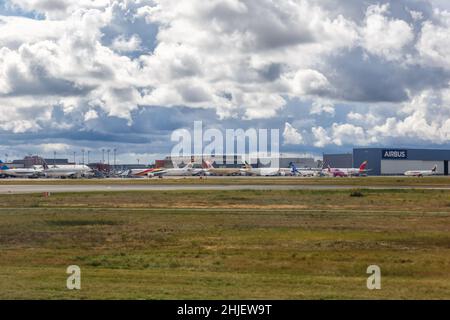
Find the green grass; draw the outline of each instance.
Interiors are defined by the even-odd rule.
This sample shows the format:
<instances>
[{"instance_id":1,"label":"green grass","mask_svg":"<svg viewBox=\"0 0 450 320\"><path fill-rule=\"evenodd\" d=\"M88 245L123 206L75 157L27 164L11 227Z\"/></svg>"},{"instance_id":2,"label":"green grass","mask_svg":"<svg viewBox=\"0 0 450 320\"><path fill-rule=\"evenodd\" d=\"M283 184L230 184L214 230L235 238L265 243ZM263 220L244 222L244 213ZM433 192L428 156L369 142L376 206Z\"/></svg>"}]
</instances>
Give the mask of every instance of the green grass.
<instances>
[{"instance_id":1,"label":"green grass","mask_svg":"<svg viewBox=\"0 0 450 320\"><path fill-rule=\"evenodd\" d=\"M332 185L355 186L450 186L450 177L446 176L434 176L432 177L362 177L340 178L322 177L318 178L282 177L227 177L223 178L219 177L202 177L166 178L160 179L156 178L150 179L39 179L35 180L31 179L26 180L16 179L0 179L0 185L31 185L35 184L46 185L114 185L143 185L147 184L156 185Z\"/></svg>"},{"instance_id":2,"label":"green grass","mask_svg":"<svg viewBox=\"0 0 450 320\"><path fill-rule=\"evenodd\" d=\"M37 195L0 195L0 298L7 299L313 299L450 299L450 191L423 190L348 190L344 191L190 191L55 194L48 198ZM373 264L380 265L382 272L382 291L369 291L366 287L366 268ZM66 267L75 264L82 269L82 290L74 292L66 289Z\"/></svg>"}]
</instances>

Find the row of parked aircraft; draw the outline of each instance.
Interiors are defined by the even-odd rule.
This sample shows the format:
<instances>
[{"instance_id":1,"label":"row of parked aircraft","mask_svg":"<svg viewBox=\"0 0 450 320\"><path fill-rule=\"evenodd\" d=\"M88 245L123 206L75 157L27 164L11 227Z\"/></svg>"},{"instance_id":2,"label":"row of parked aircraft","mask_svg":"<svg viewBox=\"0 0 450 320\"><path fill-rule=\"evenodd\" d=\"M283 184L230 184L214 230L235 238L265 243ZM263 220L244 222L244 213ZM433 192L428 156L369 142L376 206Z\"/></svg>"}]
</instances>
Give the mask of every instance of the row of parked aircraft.
<instances>
[{"instance_id":1,"label":"row of parked aircraft","mask_svg":"<svg viewBox=\"0 0 450 320\"><path fill-rule=\"evenodd\" d=\"M368 162L364 161L359 168L332 168L328 167L327 170L329 176L338 177L359 176L366 175L370 170L366 169ZM437 164L430 170L412 170L404 172L404 176L409 176L420 177L437 175Z\"/></svg>"},{"instance_id":2,"label":"row of parked aircraft","mask_svg":"<svg viewBox=\"0 0 450 320\"><path fill-rule=\"evenodd\" d=\"M300 176L304 177L323 176L342 177L367 175L368 171L366 168L367 164L367 160L358 168L333 168L329 167L325 169L317 168L308 168L300 169L296 167L294 163L290 163L290 168L254 168L246 162L242 168L215 168L212 163L204 160L201 168L195 167L193 163L189 163L185 167L181 168L165 169L161 168L151 169L133 169L123 174L132 177L145 177L180 176L265 176Z\"/></svg>"},{"instance_id":3,"label":"row of parked aircraft","mask_svg":"<svg viewBox=\"0 0 450 320\"><path fill-rule=\"evenodd\" d=\"M337 177L366 176L370 170L367 169L368 162L364 161L359 168L331 168L329 165L326 169L316 168L312 168L298 169L294 163L290 163L290 168L254 168L246 162L242 168L217 168L209 161L203 161L201 168L195 167L193 162L182 168L176 168L166 169L162 168L142 169L132 169L122 173L122 177L146 177L150 178L154 177L173 176L300 176L304 177L323 176ZM37 178L41 177L56 178L75 178L92 177L95 173L91 168L85 165L55 165L49 166L45 163L41 166L35 166L32 168L8 168L0 159L0 175L8 177L25 178ZM419 177L437 175L437 164L432 170L418 170L406 171L403 175Z\"/></svg>"},{"instance_id":4,"label":"row of parked aircraft","mask_svg":"<svg viewBox=\"0 0 450 320\"><path fill-rule=\"evenodd\" d=\"M195 168L193 163L187 164L184 168L165 169L161 168L153 169L133 169L126 173L127 176L136 177L147 177L178 176L199 176L203 175L222 176L240 176L244 175L249 176L300 176L304 177L323 176L338 177L367 176L371 169L367 169L368 161L364 161L358 168L332 168L329 166L323 169L319 168L308 168L300 169L296 167L294 163L290 163L290 168L254 168L246 162L242 168L215 168L212 163L208 161L203 161L202 168ZM403 175L419 177L437 175L437 164L432 170L420 170L406 171Z\"/></svg>"},{"instance_id":5,"label":"row of parked aircraft","mask_svg":"<svg viewBox=\"0 0 450 320\"><path fill-rule=\"evenodd\" d=\"M178 176L241 176L245 175L250 176L277 176L296 175L314 176L320 169L310 169L299 171L294 164L291 164L291 168L254 168L246 162L242 168L215 168L212 163L208 161L203 161L202 167L195 167L193 163L188 163L185 167L181 168L165 169L161 168L151 169L131 169L126 175L133 177L147 177Z\"/></svg>"},{"instance_id":6,"label":"row of parked aircraft","mask_svg":"<svg viewBox=\"0 0 450 320\"><path fill-rule=\"evenodd\" d=\"M7 177L24 178L38 178L42 177L55 178L77 178L88 177L94 174L92 169L86 165L53 165L49 166L45 163L41 166L34 166L31 168L10 168L7 166L0 160L0 174Z\"/></svg>"}]
</instances>

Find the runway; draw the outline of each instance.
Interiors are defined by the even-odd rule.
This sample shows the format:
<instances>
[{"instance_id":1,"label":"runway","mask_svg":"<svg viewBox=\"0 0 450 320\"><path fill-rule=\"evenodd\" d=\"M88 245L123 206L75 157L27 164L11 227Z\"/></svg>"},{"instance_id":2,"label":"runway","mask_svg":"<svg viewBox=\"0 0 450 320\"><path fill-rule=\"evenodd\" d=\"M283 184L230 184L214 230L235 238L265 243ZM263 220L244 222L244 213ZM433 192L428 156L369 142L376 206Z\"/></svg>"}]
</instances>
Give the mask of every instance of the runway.
<instances>
[{"instance_id":1,"label":"runway","mask_svg":"<svg viewBox=\"0 0 450 320\"><path fill-rule=\"evenodd\" d=\"M345 190L360 189L383 190L391 189L392 190L406 190L410 189L429 190L450 190L450 187L432 186L350 186L328 185L181 185L112 185L105 184L103 185L0 185L0 194L15 194L42 193L46 192L55 193L91 192L151 191L180 191L184 190L189 191L214 190L232 191L241 190Z\"/></svg>"}]
</instances>

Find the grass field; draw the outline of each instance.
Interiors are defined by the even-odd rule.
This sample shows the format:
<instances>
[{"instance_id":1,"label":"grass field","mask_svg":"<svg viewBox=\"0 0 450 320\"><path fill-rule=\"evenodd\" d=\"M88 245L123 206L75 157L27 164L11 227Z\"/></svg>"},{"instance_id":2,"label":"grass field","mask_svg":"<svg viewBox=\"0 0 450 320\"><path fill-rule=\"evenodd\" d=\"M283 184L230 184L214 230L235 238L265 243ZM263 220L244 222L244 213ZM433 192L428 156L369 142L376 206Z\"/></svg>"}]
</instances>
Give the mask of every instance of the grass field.
<instances>
[{"instance_id":1,"label":"grass field","mask_svg":"<svg viewBox=\"0 0 450 320\"><path fill-rule=\"evenodd\" d=\"M446 176L442 176L424 177L420 178L416 177L397 177L358 177L344 178L316 177L312 178L290 177L203 177L167 178L160 179L156 178L150 179L55 179L0 179L0 185L31 185L35 184L44 185L125 185L143 185L147 184L156 185L254 185L325 185L362 186L419 186L424 187L429 186L446 187L450 187L450 177Z\"/></svg>"},{"instance_id":2,"label":"grass field","mask_svg":"<svg viewBox=\"0 0 450 320\"><path fill-rule=\"evenodd\" d=\"M37 195L0 195L0 299L92 299L352 299L450 299L450 191L426 190L286 191L250 191L182 191L55 194L48 198ZM66 290L66 268L70 265L80 265L82 272L82 288L79 292ZM367 266L380 265L382 272L382 290L371 291L366 288Z\"/></svg>"}]
</instances>

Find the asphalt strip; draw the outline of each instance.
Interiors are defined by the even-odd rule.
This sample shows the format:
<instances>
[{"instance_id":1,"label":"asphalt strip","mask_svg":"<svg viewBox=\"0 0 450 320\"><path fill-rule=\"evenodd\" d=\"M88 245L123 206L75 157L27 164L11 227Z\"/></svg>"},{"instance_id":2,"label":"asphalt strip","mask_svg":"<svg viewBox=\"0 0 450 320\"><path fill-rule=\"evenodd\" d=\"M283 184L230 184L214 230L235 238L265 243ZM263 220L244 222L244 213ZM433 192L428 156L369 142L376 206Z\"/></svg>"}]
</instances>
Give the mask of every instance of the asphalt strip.
<instances>
[{"instance_id":1,"label":"asphalt strip","mask_svg":"<svg viewBox=\"0 0 450 320\"><path fill-rule=\"evenodd\" d=\"M185 190L190 191L215 190L219 191L256 190L345 190L358 189L381 190L407 190L411 189L422 190L450 190L450 186L439 186L435 187L431 186L355 186L325 185L183 185L178 185L0 185L0 194L17 194L40 193L48 192L53 193L93 192L148 191L178 191Z\"/></svg>"}]
</instances>

